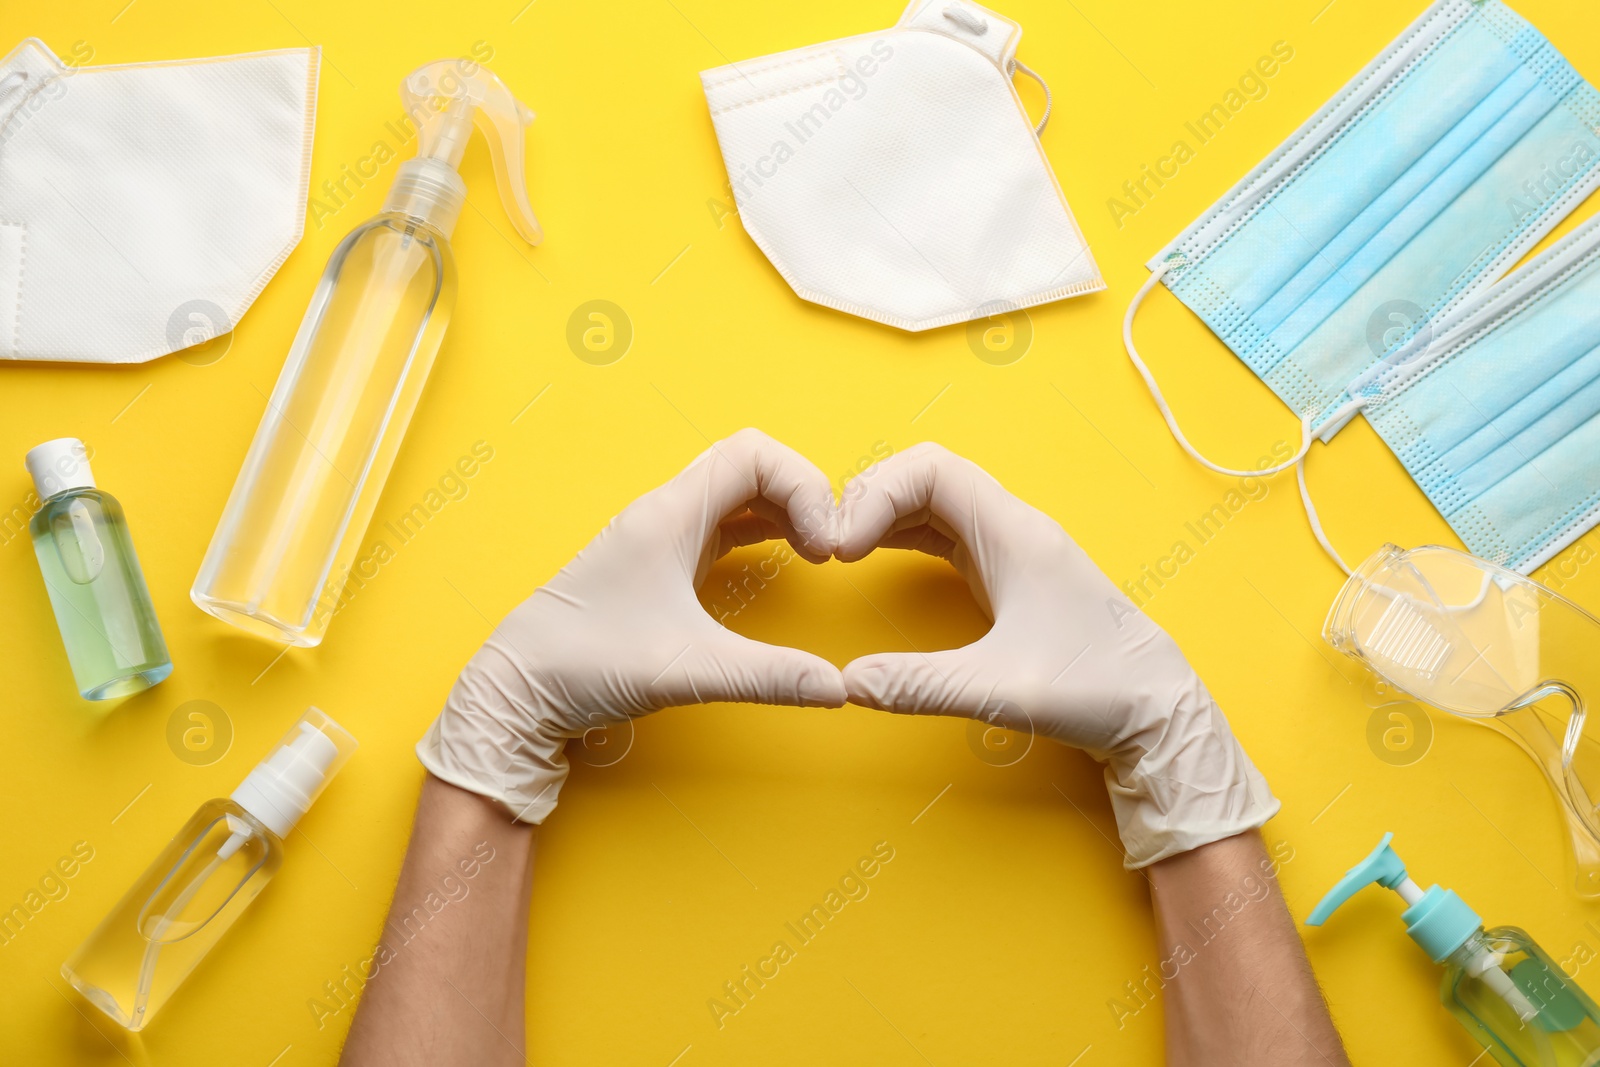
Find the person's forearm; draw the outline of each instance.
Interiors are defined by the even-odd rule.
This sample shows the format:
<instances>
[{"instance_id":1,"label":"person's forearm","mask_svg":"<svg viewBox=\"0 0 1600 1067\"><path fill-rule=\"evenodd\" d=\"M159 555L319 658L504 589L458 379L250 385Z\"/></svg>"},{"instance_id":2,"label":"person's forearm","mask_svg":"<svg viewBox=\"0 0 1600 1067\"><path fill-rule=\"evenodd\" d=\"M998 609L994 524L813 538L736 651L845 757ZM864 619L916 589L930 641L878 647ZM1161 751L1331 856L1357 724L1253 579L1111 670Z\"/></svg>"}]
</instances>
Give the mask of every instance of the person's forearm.
<instances>
[{"instance_id":1,"label":"person's forearm","mask_svg":"<svg viewBox=\"0 0 1600 1067\"><path fill-rule=\"evenodd\" d=\"M1165 984L1167 1057L1170 1067L1209 1065L1348 1067L1348 1059L1315 980L1258 832L1252 831L1170 857L1148 867L1159 930L1164 979L1176 972Z\"/></svg>"},{"instance_id":2,"label":"person's forearm","mask_svg":"<svg viewBox=\"0 0 1600 1067\"><path fill-rule=\"evenodd\" d=\"M348 1067L385 1067L524 1064L524 997L527 931L532 875L533 826L513 822L499 805L428 775L419 798L414 827L389 913L373 963L376 972L366 984L340 1063Z\"/></svg>"}]
</instances>

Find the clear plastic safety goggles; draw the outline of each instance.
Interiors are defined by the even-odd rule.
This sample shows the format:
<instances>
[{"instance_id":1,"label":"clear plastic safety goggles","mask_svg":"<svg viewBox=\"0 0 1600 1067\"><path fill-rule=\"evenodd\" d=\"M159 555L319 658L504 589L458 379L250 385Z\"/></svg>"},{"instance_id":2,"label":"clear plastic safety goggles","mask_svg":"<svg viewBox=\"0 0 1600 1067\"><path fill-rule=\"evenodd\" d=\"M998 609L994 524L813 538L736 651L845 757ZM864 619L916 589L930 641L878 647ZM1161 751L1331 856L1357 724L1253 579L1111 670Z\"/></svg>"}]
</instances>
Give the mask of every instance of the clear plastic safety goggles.
<instances>
[{"instance_id":1,"label":"clear plastic safety goggles","mask_svg":"<svg viewBox=\"0 0 1600 1067\"><path fill-rule=\"evenodd\" d=\"M1457 550L1431 545L1405 551L1388 544L1353 572L1333 604L1324 626L1324 637L1340 651L1360 661L1382 679L1421 703L1492 726L1519 744L1543 770L1560 801L1572 834L1579 894L1600 897L1600 741L1585 731L1586 697L1600 694L1600 620L1549 588L1522 575Z\"/></svg>"}]
</instances>

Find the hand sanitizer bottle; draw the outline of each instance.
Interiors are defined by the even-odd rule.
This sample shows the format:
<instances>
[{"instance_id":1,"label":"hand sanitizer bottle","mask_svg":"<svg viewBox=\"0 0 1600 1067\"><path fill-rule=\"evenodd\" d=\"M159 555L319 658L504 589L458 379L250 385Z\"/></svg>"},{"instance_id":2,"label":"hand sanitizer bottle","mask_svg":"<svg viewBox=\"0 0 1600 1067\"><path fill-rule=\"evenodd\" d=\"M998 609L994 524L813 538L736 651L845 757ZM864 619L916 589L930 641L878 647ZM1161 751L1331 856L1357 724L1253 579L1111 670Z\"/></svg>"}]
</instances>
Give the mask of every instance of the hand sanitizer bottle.
<instances>
[{"instance_id":1,"label":"hand sanitizer bottle","mask_svg":"<svg viewBox=\"0 0 1600 1067\"><path fill-rule=\"evenodd\" d=\"M523 130L534 117L490 71L468 61L440 61L422 66L402 82L401 97L419 130L418 156L401 164L381 214L355 228L335 250L312 298L190 594L200 609L258 636L305 647L319 644L328 626L446 329L455 297L456 280L449 238L465 201L466 189L457 171L475 120L487 138L502 199L514 229L530 244L542 242L542 232L528 202L523 175Z\"/></svg>"},{"instance_id":2,"label":"hand sanitizer bottle","mask_svg":"<svg viewBox=\"0 0 1600 1067\"><path fill-rule=\"evenodd\" d=\"M131 1031L142 1030L280 868L284 839L357 746L354 738L318 709L310 707L269 756L249 774L229 798L204 802L98 927L62 966L62 976L112 1020Z\"/></svg>"},{"instance_id":3,"label":"hand sanitizer bottle","mask_svg":"<svg viewBox=\"0 0 1600 1067\"><path fill-rule=\"evenodd\" d=\"M78 689L86 700L103 700L123 697L160 683L171 674L172 665L119 502L96 486L82 440L61 437L30 449L24 460L42 504L30 521L30 535Z\"/></svg>"},{"instance_id":4,"label":"hand sanitizer bottle","mask_svg":"<svg viewBox=\"0 0 1600 1067\"><path fill-rule=\"evenodd\" d=\"M1445 1006L1499 1064L1509 1067L1595 1067L1600 1064L1600 1008L1524 930L1507 925L1485 931L1481 919L1454 892L1435 885L1424 891L1408 877L1404 864L1390 846L1393 834L1386 833L1377 848L1355 867L1322 899L1306 922L1317 927L1357 891L1374 882L1399 894L1408 906L1401 916L1409 935L1444 971L1440 995Z\"/></svg>"}]
</instances>

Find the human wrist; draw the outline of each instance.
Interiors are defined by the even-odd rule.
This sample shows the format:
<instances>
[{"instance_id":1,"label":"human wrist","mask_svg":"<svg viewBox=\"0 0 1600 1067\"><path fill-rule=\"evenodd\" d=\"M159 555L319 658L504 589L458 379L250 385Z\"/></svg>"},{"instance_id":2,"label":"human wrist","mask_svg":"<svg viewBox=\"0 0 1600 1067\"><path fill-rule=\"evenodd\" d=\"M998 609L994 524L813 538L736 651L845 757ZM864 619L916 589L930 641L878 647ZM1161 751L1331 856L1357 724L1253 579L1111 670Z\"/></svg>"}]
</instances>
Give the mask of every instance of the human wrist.
<instances>
[{"instance_id":1,"label":"human wrist","mask_svg":"<svg viewBox=\"0 0 1600 1067\"><path fill-rule=\"evenodd\" d=\"M475 840L487 836L499 840L512 841L531 834L534 828L531 824L514 819L501 803L474 790L460 786L430 771L426 774L418 808L418 825L434 836L450 840L471 838Z\"/></svg>"}]
</instances>

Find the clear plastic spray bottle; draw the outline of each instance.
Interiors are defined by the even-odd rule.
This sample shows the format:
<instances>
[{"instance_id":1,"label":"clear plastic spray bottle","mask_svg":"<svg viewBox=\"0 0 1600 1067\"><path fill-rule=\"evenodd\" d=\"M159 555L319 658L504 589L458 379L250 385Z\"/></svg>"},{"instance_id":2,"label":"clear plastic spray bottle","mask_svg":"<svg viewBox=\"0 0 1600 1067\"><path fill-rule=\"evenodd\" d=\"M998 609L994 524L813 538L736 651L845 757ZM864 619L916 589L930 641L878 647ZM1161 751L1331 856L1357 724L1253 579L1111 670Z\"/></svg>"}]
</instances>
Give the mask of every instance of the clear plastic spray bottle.
<instances>
[{"instance_id":1,"label":"clear plastic spray bottle","mask_svg":"<svg viewBox=\"0 0 1600 1067\"><path fill-rule=\"evenodd\" d=\"M523 130L534 116L489 70L468 61L437 61L419 68L402 82L401 98L419 129L418 156L401 164L381 214L357 227L337 247L314 294L191 591L193 601L206 612L261 637L314 647L324 636L446 329L455 298L455 271L449 240L467 192L457 171L475 120L488 142L503 203L514 229L531 245L542 242L543 233L529 205L525 186Z\"/></svg>"},{"instance_id":2,"label":"clear plastic spray bottle","mask_svg":"<svg viewBox=\"0 0 1600 1067\"><path fill-rule=\"evenodd\" d=\"M25 462L42 504L30 521L30 534L77 687L86 700L105 700L126 696L158 684L172 673L172 665L120 503L95 484L84 443L76 438L61 438L43 443L26 453Z\"/></svg>"},{"instance_id":3,"label":"clear plastic spray bottle","mask_svg":"<svg viewBox=\"0 0 1600 1067\"><path fill-rule=\"evenodd\" d=\"M1376 883L1397 893L1408 904L1401 916L1410 937L1444 970L1441 991L1442 1003L1499 1064L1509 1067L1595 1067L1600 1064L1600 1008L1525 931L1508 925L1486 930L1477 914L1454 892L1435 885L1424 891L1409 877L1403 862L1390 846L1393 835L1387 832L1375 850L1345 875L1314 909L1306 924L1319 927L1339 907L1365 886Z\"/></svg>"},{"instance_id":4,"label":"clear plastic spray bottle","mask_svg":"<svg viewBox=\"0 0 1600 1067\"><path fill-rule=\"evenodd\" d=\"M63 977L113 1021L132 1032L143 1029L279 869L284 839L355 749L356 740L320 710L312 707L230 796L205 802L62 968Z\"/></svg>"}]
</instances>

